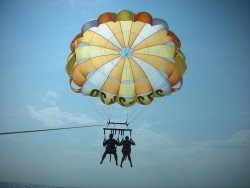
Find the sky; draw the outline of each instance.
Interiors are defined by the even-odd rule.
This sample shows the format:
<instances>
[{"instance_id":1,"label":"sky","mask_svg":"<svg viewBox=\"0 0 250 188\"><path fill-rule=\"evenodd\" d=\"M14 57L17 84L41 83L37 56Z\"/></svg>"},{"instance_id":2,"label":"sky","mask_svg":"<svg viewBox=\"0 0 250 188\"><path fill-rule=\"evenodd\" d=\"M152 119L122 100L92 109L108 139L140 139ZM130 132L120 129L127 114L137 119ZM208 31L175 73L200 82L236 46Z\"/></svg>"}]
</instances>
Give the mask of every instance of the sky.
<instances>
[{"instance_id":1,"label":"sky","mask_svg":"<svg viewBox=\"0 0 250 188\"><path fill-rule=\"evenodd\" d=\"M129 0L125 1L119 0L42 0L1 0L0 5L0 72L0 132L10 131L40 129L87 125L94 125L106 123L99 113L103 108L97 100L73 93L68 84L69 79L64 69L70 50L69 46L71 41L81 30L83 24L92 19L97 19L102 12L117 12L125 8L134 12L146 11L156 18L161 18L167 21L170 29L180 38L188 67L184 77L184 84L180 92L154 101L152 105L146 107L141 115L131 123L129 128L133 129L132 137L136 143L132 148L132 159L135 166L131 169L127 160L122 168L115 166L114 160L110 163L107 158L101 166L99 162L103 152L102 141L104 137L102 127L97 127L59 131L0 136L0 181L95 188L120 187L190 188L200 187L209 188L245 188L250 186L250 86L249 65L250 43L250 3L246 1L198 1ZM122 114L124 110L117 107L117 110L113 110L114 118ZM119 162L122 154L118 148Z\"/></svg>"}]
</instances>

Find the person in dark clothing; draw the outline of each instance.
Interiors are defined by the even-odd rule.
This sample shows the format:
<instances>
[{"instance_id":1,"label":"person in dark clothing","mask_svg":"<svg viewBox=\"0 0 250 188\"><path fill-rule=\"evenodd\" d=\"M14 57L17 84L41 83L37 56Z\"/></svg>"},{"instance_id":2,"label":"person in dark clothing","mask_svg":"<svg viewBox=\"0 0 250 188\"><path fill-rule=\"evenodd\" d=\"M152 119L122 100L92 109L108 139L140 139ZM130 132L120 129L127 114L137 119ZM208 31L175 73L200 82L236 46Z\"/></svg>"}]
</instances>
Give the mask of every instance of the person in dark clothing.
<instances>
[{"instance_id":1,"label":"person in dark clothing","mask_svg":"<svg viewBox=\"0 0 250 188\"><path fill-rule=\"evenodd\" d=\"M118 165L117 159L116 146L119 144L117 140L113 139L113 134L111 134L110 133L109 138L108 140L104 139L103 144L103 146L106 146L106 148L101 160L100 164L102 164L102 163L105 158L107 154L113 154L116 162L116 165Z\"/></svg>"},{"instance_id":2,"label":"person in dark clothing","mask_svg":"<svg viewBox=\"0 0 250 188\"><path fill-rule=\"evenodd\" d=\"M126 158L127 156L130 163L131 167L133 167L130 155L131 153L131 145L135 145L135 143L130 137L130 141L128 136L127 135L125 138L125 140L120 140L122 141L118 144L123 146L122 150L123 156L121 162L120 167L122 167L123 162Z\"/></svg>"}]
</instances>

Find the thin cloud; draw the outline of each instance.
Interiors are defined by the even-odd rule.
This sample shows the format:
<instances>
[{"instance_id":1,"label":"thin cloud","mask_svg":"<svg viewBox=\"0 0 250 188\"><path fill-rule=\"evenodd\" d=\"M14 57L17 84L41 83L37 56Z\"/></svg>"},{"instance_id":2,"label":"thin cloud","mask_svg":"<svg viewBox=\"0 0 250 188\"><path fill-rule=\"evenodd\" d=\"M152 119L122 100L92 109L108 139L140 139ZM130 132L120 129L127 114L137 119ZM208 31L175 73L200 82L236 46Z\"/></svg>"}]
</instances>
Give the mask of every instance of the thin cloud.
<instances>
[{"instance_id":1,"label":"thin cloud","mask_svg":"<svg viewBox=\"0 0 250 188\"><path fill-rule=\"evenodd\" d=\"M204 141L193 142L192 145L193 148L201 150L214 150L219 148L219 149L223 148L223 147L228 149L230 146L230 148L234 148L245 147L245 146L249 147L249 151L250 149L250 130L243 130L238 132L231 137L223 139L212 140Z\"/></svg>"},{"instance_id":2,"label":"thin cloud","mask_svg":"<svg viewBox=\"0 0 250 188\"><path fill-rule=\"evenodd\" d=\"M153 130L152 129L150 125L144 125L134 130L135 138L141 143L143 143L142 150L154 150L160 148L165 149L171 147L169 146L173 146L177 148L181 146L178 145L183 145L182 143L178 142L175 138L170 136L165 133L157 132ZM200 150L211 148L215 149L221 146L229 146L237 148L240 146L249 146L250 149L250 130L243 130L236 133L230 137L228 138L213 140L198 141L194 142L187 144L189 143L186 144L189 151Z\"/></svg>"},{"instance_id":3,"label":"thin cloud","mask_svg":"<svg viewBox=\"0 0 250 188\"><path fill-rule=\"evenodd\" d=\"M165 164L171 166L178 166L178 165L189 168L205 167L209 167L209 165L216 167L217 164L233 164L237 162L240 163L249 162L248 156L250 155L250 130L243 130L236 133L228 138L213 140L198 141L189 143L182 143L170 136L164 133L158 132L151 129L149 125L144 125L135 130L135 139L136 145L134 151L136 154L137 161L140 165L145 164L150 166L155 165L160 165ZM145 152L147 153L147 157L145 157ZM193 164L197 167L192 167Z\"/></svg>"},{"instance_id":4,"label":"thin cloud","mask_svg":"<svg viewBox=\"0 0 250 188\"><path fill-rule=\"evenodd\" d=\"M140 145L138 145L137 149L141 151L153 151L157 150L162 149L163 146L165 148L176 143L176 141L170 136L165 133L162 133L156 132L152 130L150 125L146 125L146 124L134 130L135 136L136 139L139 144L140 142Z\"/></svg>"},{"instance_id":5,"label":"thin cloud","mask_svg":"<svg viewBox=\"0 0 250 188\"><path fill-rule=\"evenodd\" d=\"M57 106L53 106L44 108L40 110L39 110L32 106L27 106L27 110L29 115L33 118L41 122L48 127L59 127L63 125L70 124L68 123L75 124L89 124L97 122L86 115L84 114L72 114L68 112L63 111Z\"/></svg>"},{"instance_id":6,"label":"thin cloud","mask_svg":"<svg viewBox=\"0 0 250 188\"><path fill-rule=\"evenodd\" d=\"M29 104L26 108L28 115L34 119L35 119L43 123L45 126L50 127L60 127L69 124L74 125L91 124L96 123L96 120L94 120L89 117L85 114L74 114L61 110L61 108L57 105L55 101L58 97L57 93L52 91L49 91L43 99L42 97L42 101L46 103L48 106L41 109L36 109L38 108L30 105Z\"/></svg>"},{"instance_id":7,"label":"thin cloud","mask_svg":"<svg viewBox=\"0 0 250 188\"><path fill-rule=\"evenodd\" d=\"M46 96L42 98L43 102L45 102L51 105L56 105L56 101L55 101L58 97L57 93L52 91L49 91L46 95Z\"/></svg>"}]
</instances>

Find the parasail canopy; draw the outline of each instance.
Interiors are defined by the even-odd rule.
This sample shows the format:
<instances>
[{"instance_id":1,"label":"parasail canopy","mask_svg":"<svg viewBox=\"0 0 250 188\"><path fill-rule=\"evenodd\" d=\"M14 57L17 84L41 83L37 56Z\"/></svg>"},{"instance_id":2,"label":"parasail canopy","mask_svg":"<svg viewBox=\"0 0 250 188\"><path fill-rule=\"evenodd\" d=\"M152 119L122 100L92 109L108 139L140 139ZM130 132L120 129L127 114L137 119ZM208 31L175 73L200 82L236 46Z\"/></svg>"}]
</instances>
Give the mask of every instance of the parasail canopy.
<instances>
[{"instance_id":1,"label":"parasail canopy","mask_svg":"<svg viewBox=\"0 0 250 188\"><path fill-rule=\"evenodd\" d=\"M186 69L185 57L181 50L181 42L173 32L169 30L167 22L159 18L153 18L148 12L140 12L136 14L127 10L123 10L117 13L104 13L99 16L97 20L92 20L84 24L82 28L81 33L76 36L71 43L71 52L67 60L66 71L70 78L70 84L73 91L77 93L81 93L86 96L99 97L102 102L107 105L118 103L123 106L127 107L137 103L144 105L148 105L157 97L163 97L179 90L183 82L183 75ZM174 87L179 83L179 88Z\"/></svg>"}]
</instances>

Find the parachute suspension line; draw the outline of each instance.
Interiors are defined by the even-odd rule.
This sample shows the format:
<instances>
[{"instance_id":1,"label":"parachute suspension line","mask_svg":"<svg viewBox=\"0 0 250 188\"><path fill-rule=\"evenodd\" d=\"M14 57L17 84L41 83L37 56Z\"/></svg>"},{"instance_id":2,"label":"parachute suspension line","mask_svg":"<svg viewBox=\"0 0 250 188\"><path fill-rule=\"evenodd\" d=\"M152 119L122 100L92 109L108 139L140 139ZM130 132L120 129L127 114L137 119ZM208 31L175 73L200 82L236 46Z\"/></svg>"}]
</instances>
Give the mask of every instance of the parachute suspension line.
<instances>
[{"instance_id":1,"label":"parachute suspension line","mask_svg":"<svg viewBox=\"0 0 250 188\"><path fill-rule=\"evenodd\" d=\"M101 104L102 111L103 111L106 118L107 121L109 118L109 114L108 109L105 104Z\"/></svg>"},{"instance_id":2,"label":"parachute suspension line","mask_svg":"<svg viewBox=\"0 0 250 188\"><path fill-rule=\"evenodd\" d=\"M108 105L106 105L103 103L99 101L98 101L96 105L100 105L100 107L96 106L95 107L97 110L99 107L100 111L99 110L100 114L102 114L106 122L110 117L109 113L110 115L109 110L107 106ZM101 113L102 112L104 113Z\"/></svg>"},{"instance_id":3,"label":"parachute suspension line","mask_svg":"<svg viewBox=\"0 0 250 188\"><path fill-rule=\"evenodd\" d=\"M129 123L133 122L135 120L140 116L145 113L145 112L149 110L149 108L144 108L144 109L140 111L136 114L135 113L134 117L132 117L130 122Z\"/></svg>"},{"instance_id":4,"label":"parachute suspension line","mask_svg":"<svg viewBox=\"0 0 250 188\"><path fill-rule=\"evenodd\" d=\"M128 113L128 108L125 109L126 115L126 122L128 122L129 112Z\"/></svg>"},{"instance_id":5,"label":"parachute suspension line","mask_svg":"<svg viewBox=\"0 0 250 188\"><path fill-rule=\"evenodd\" d=\"M106 107L108 111L108 121L110 122L114 109L114 104L110 104L112 105L107 105L107 107Z\"/></svg>"},{"instance_id":6,"label":"parachute suspension line","mask_svg":"<svg viewBox=\"0 0 250 188\"><path fill-rule=\"evenodd\" d=\"M131 106L126 108L126 121L129 122L130 122L134 113L136 108L136 104L135 104Z\"/></svg>"},{"instance_id":7,"label":"parachute suspension line","mask_svg":"<svg viewBox=\"0 0 250 188\"><path fill-rule=\"evenodd\" d=\"M113 111L113 105L110 105L108 106L109 110L109 119L110 121Z\"/></svg>"},{"instance_id":8,"label":"parachute suspension line","mask_svg":"<svg viewBox=\"0 0 250 188\"><path fill-rule=\"evenodd\" d=\"M139 105L136 104L132 106L129 114L128 121L129 122L131 122L136 111L137 111L137 106Z\"/></svg>"},{"instance_id":9,"label":"parachute suspension line","mask_svg":"<svg viewBox=\"0 0 250 188\"><path fill-rule=\"evenodd\" d=\"M105 112L106 120L109 120L110 119L110 115L109 108L107 105L103 104L103 109Z\"/></svg>"},{"instance_id":10,"label":"parachute suspension line","mask_svg":"<svg viewBox=\"0 0 250 188\"><path fill-rule=\"evenodd\" d=\"M88 100L90 104L91 102L91 104L94 108L96 111L104 121L107 121L107 118L104 116L103 115L98 109L92 101L87 97L88 98L87 102Z\"/></svg>"},{"instance_id":11,"label":"parachute suspension line","mask_svg":"<svg viewBox=\"0 0 250 188\"><path fill-rule=\"evenodd\" d=\"M144 109L140 110L137 114L136 113L132 119L131 117L131 121L129 123L133 122L134 121L139 117L144 114L144 113L150 109L149 107L145 107L144 105ZM155 101L154 99L154 105L157 105L159 103L160 99L156 99Z\"/></svg>"},{"instance_id":12,"label":"parachute suspension line","mask_svg":"<svg viewBox=\"0 0 250 188\"><path fill-rule=\"evenodd\" d=\"M97 124L95 125L86 125L80 126L64 127L58 128L42 129L32 130L16 131L0 132L0 135L4 135L17 134L26 133L41 132L53 131L62 130L73 129L84 128L88 128L92 127L103 126L107 124Z\"/></svg>"}]
</instances>

